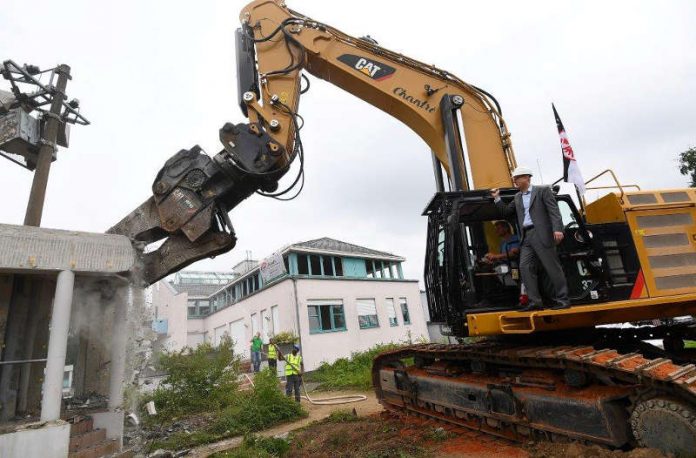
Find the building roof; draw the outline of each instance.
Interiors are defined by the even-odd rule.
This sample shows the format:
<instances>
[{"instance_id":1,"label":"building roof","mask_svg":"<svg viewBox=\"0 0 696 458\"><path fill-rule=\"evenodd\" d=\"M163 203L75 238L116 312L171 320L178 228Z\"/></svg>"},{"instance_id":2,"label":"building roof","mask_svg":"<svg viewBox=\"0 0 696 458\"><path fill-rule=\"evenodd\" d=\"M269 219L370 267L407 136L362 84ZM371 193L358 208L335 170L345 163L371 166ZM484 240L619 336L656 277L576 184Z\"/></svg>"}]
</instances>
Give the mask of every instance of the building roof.
<instances>
[{"instance_id":1,"label":"building roof","mask_svg":"<svg viewBox=\"0 0 696 458\"><path fill-rule=\"evenodd\" d=\"M239 262L233 266L232 271L241 276L252 270L258 266L259 261L251 259L246 259Z\"/></svg>"},{"instance_id":2,"label":"building roof","mask_svg":"<svg viewBox=\"0 0 696 458\"><path fill-rule=\"evenodd\" d=\"M286 250L327 252L348 254L356 256L383 258L403 261L405 259L391 253L375 250L361 246L338 240L327 237L321 238L293 244L288 246Z\"/></svg>"},{"instance_id":3,"label":"building roof","mask_svg":"<svg viewBox=\"0 0 696 458\"><path fill-rule=\"evenodd\" d=\"M188 293L189 297L206 297L215 292L235 279L239 276L234 273L228 273L208 271L183 271L177 272L169 282L176 291L180 293L184 292Z\"/></svg>"},{"instance_id":4,"label":"building roof","mask_svg":"<svg viewBox=\"0 0 696 458\"><path fill-rule=\"evenodd\" d=\"M188 293L189 298L202 297L207 297L219 290L224 286L212 284L170 284L179 294L184 292Z\"/></svg>"},{"instance_id":5,"label":"building roof","mask_svg":"<svg viewBox=\"0 0 696 458\"><path fill-rule=\"evenodd\" d=\"M169 282L174 289L180 293L187 292L190 298L201 297L207 297L226 288L230 282L231 283L246 276L251 273L258 271L258 261L252 260L243 260L235 266L232 273L211 272L203 271L179 271ZM280 252L294 251L325 254L344 255L367 258L372 258L403 262L405 258L386 252L376 250L327 237L296 243L282 248Z\"/></svg>"}]
</instances>

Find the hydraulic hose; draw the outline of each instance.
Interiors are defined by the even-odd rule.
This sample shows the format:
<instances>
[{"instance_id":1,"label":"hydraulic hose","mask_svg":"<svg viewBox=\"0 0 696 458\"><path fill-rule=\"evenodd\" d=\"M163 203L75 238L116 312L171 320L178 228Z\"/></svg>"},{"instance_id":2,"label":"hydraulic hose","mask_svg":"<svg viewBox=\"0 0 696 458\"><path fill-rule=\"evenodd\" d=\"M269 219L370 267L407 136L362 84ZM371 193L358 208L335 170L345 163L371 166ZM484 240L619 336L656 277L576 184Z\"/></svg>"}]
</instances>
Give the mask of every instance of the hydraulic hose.
<instances>
[{"instance_id":1,"label":"hydraulic hose","mask_svg":"<svg viewBox=\"0 0 696 458\"><path fill-rule=\"evenodd\" d=\"M305 395L300 397L307 400L310 404L317 405L337 405L363 401L367 400L367 396L358 394L352 395L346 395L336 396L318 399L314 399L310 397L302 377L301 371L294 364L290 363L286 359L286 364L290 364L290 366L298 372ZM253 382L247 374L248 381L254 386ZM260 352L267 356L269 355L265 352Z\"/></svg>"}]
</instances>

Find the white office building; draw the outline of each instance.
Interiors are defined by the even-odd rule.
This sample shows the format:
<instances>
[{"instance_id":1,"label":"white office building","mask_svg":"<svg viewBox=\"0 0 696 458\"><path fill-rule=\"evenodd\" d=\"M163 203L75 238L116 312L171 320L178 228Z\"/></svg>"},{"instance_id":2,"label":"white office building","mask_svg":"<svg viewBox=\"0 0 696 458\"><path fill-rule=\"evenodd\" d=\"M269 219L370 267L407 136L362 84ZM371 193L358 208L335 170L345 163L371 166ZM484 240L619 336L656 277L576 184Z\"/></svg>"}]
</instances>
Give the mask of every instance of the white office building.
<instances>
[{"instance_id":1,"label":"white office building","mask_svg":"<svg viewBox=\"0 0 696 458\"><path fill-rule=\"evenodd\" d=\"M226 335L233 337L236 352L249 357L249 340L257 332L261 333L265 342L272 336L281 332L290 332L299 337L306 370L314 370L323 361L332 362L336 359L381 343L428 339L428 330L421 306L418 280L404 279L401 264L406 260L399 256L328 238L322 238L287 246L275 254L279 269L269 273L264 263L248 260L236 265L232 273L223 274L211 272L182 272L153 286L154 325L166 346L172 349L194 346L206 341L216 344Z\"/></svg>"}]
</instances>

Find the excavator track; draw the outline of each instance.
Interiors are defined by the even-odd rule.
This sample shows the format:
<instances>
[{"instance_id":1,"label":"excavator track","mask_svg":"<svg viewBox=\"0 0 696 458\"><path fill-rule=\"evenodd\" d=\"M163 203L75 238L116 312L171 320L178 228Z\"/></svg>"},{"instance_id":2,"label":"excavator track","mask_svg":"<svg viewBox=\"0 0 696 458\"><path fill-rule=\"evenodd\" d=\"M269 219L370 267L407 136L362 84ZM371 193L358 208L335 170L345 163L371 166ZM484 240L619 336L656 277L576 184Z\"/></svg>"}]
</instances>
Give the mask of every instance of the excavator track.
<instances>
[{"instance_id":1,"label":"excavator track","mask_svg":"<svg viewBox=\"0 0 696 458\"><path fill-rule=\"evenodd\" d=\"M679 456L693 456L696 451L696 366L692 364L676 364L665 358L650 359L636 352L622 354L615 350L587 345L567 346L522 346L496 341L461 345L419 344L380 354L374 361L372 373L373 382L378 398L386 409L425 416L519 442L528 440L577 441L600 444L616 448L628 448L636 445L654 448Z\"/></svg>"}]
</instances>

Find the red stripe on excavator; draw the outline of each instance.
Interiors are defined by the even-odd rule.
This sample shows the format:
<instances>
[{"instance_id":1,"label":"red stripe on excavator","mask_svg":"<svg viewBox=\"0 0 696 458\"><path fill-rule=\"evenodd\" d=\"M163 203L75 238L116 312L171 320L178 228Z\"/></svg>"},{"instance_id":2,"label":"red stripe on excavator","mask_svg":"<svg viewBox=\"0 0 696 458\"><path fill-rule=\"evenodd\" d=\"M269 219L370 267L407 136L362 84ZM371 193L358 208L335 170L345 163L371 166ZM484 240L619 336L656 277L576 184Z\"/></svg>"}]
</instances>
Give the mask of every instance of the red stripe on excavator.
<instances>
[{"instance_id":1,"label":"red stripe on excavator","mask_svg":"<svg viewBox=\"0 0 696 458\"><path fill-rule=\"evenodd\" d=\"M636 299L641 297L645 282L644 276L641 268L639 271L630 296L630 299Z\"/></svg>"}]
</instances>

